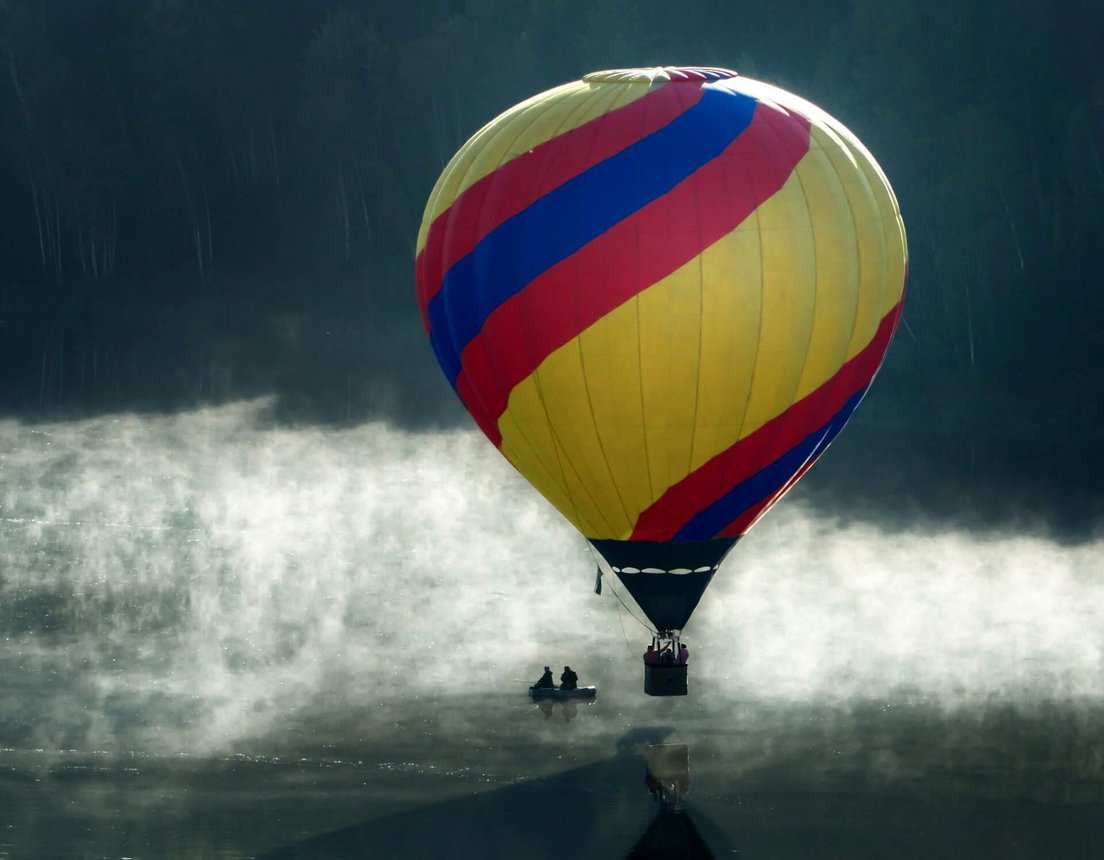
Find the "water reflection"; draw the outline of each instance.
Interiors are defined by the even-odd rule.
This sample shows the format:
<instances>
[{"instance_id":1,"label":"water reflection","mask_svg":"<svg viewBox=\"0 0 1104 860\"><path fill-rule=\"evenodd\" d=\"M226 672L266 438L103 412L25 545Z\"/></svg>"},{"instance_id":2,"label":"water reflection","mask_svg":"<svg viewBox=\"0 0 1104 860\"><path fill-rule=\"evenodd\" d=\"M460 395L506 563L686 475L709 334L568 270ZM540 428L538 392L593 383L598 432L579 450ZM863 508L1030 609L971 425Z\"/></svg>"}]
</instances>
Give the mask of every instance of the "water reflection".
<instances>
[{"instance_id":1,"label":"water reflection","mask_svg":"<svg viewBox=\"0 0 1104 860\"><path fill-rule=\"evenodd\" d=\"M537 710L547 719L551 719L557 714L566 722L570 722L578 716L580 703L585 708L592 706L594 701L575 702L570 700L558 702L543 700L536 703Z\"/></svg>"},{"instance_id":2,"label":"water reflection","mask_svg":"<svg viewBox=\"0 0 1104 860\"><path fill-rule=\"evenodd\" d=\"M685 810L661 810L656 816L641 839L626 856L626 860L712 860L715 856Z\"/></svg>"},{"instance_id":3,"label":"water reflection","mask_svg":"<svg viewBox=\"0 0 1104 860\"><path fill-rule=\"evenodd\" d=\"M685 807L685 802L690 790L689 746L685 744L665 743L647 745L644 750L645 770L645 786L659 808L655 817L641 838L627 855L627 860L713 860L713 853L693 822Z\"/></svg>"},{"instance_id":4,"label":"water reflection","mask_svg":"<svg viewBox=\"0 0 1104 860\"><path fill-rule=\"evenodd\" d=\"M616 756L549 776L523 780L505 787L363 822L265 853L262 860L328 860L383 857L424 858L563 858L567 853L574 858L691 858L709 860L715 855L685 808L689 785L689 747L684 744L650 744L640 747L640 738L666 734L666 729L627 732L618 740ZM713 842L727 846L726 838L713 826Z\"/></svg>"},{"instance_id":5,"label":"water reflection","mask_svg":"<svg viewBox=\"0 0 1104 860\"><path fill-rule=\"evenodd\" d=\"M685 849L703 855L784 858L959 857L1011 860L1099 856L1104 805L1104 709L1071 701L1018 709L983 707L955 712L903 702L821 708L745 703L729 710L727 721L683 698L664 723L647 699L652 718L611 697L578 709L577 717L566 721L557 708L547 720L539 708L521 697L467 698L395 705L366 727L362 712L322 709L305 728L291 720L255 748L219 758L0 748L0 856L41 859L82 857L261 858L538 858L625 858ZM664 747L667 769L649 765L649 748Z\"/></svg>"}]
</instances>

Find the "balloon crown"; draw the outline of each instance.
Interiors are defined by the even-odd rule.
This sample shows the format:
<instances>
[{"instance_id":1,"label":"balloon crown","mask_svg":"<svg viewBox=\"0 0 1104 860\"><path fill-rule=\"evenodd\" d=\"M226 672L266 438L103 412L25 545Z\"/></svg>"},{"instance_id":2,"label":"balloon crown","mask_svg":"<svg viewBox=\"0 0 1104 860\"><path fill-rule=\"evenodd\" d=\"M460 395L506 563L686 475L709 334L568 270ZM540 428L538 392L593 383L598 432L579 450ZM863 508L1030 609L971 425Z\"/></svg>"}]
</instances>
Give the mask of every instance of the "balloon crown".
<instances>
[{"instance_id":1,"label":"balloon crown","mask_svg":"<svg viewBox=\"0 0 1104 860\"><path fill-rule=\"evenodd\" d=\"M708 67L693 67L664 66L605 70L585 74L582 81L590 83L650 83L662 81L680 82L691 81L697 82L719 80L736 77L737 73L729 69Z\"/></svg>"}]
</instances>

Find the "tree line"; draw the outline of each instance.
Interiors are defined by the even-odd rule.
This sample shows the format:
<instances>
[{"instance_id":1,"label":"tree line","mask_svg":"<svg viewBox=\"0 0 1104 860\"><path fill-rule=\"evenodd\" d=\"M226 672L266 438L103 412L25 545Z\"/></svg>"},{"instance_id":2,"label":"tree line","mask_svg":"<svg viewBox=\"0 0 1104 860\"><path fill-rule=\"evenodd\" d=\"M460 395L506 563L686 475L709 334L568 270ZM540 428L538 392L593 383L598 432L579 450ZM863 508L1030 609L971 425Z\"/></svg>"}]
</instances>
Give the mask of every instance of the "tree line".
<instances>
[{"instance_id":1,"label":"tree line","mask_svg":"<svg viewBox=\"0 0 1104 860\"><path fill-rule=\"evenodd\" d=\"M962 475L1004 472L1016 455L1040 483L1055 475L1091 491L1103 476L1095 454L1104 400L1096 367L1104 356L1104 306L1098 286L1104 230L1104 96L1102 12L1089 0L1072 0L1057 11L1024 2L839 0L745 4L708 0L682 4L597 0L432 0L408 4L347 0L0 0L0 408L29 415L111 408L170 408L276 390L288 416L347 421L384 413L405 421L449 420L456 415L421 340L411 276L414 239L424 202L442 165L471 133L511 103L594 69L667 63L725 66L805 95L850 126L877 156L899 195L910 239L910 288L903 325L865 410L869 435L892 428Z\"/></svg>"}]
</instances>

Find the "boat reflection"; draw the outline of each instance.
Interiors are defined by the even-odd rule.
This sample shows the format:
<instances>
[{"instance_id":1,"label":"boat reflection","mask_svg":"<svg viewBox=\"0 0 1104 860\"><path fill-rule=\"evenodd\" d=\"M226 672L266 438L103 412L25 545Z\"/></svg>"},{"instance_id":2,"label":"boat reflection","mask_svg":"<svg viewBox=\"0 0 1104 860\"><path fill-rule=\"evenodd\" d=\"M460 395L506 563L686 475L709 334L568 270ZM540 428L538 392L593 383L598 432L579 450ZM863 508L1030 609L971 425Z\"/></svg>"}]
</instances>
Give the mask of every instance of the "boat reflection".
<instances>
[{"instance_id":1,"label":"boat reflection","mask_svg":"<svg viewBox=\"0 0 1104 860\"><path fill-rule=\"evenodd\" d=\"M541 700L536 703L536 707L541 712L545 719L552 719L557 712L564 721L571 722L578 714L578 709L580 704L584 707L590 707L594 701L584 701L580 702L571 700L562 701Z\"/></svg>"}]
</instances>

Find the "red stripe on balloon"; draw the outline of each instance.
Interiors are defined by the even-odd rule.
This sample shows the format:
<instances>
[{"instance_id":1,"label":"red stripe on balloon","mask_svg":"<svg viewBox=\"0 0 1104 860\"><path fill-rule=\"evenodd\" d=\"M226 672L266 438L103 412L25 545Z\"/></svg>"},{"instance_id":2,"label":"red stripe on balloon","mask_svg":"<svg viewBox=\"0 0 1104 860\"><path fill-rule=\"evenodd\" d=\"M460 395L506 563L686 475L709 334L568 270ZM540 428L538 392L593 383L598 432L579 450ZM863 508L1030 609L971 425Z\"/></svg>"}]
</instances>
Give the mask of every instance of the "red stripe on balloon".
<instances>
[{"instance_id":1,"label":"red stripe on balloon","mask_svg":"<svg viewBox=\"0 0 1104 860\"><path fill-rule=\"evenodd\" d=\"M835 376L781 414L713 458L669 489L639 517L632 536L632 540L669 540L700 511L717 501L733 488L776 460L829 422L851 397L868 385L881 364L902 309L900 302L883 318L873 338L865 348L842 366ZM779 491L750 507L720 533L724 536L737 536L744 533L760 514L764 511L792 485L792 479ZM809 461L801 467L798 476L813 464Z\"/></svg>"},{"instance_id":2,"label":"red stripe on balloon","mask_svg":"<svg viewBox=\"0 0 1104 860\"><path fill-rule=\"evenodd\" d=\"M815 454L775 493L757 503L745 511L719 533L717 537L740 537L750 530L761 517L796 484L825 451L826 447ZM866 348L875 348L880 337L884 342L882 357L894 335L903 315L904 297L904 284L901 298L896 306L881 323L874 342ZM833 378L837 389L832 395L833 400L846 400L850 398L853 385L844 374L839 373ZM880 357L866 385L869 386L881 363ZM885 331L886 321L891 318L888 329L888 335ZM907 285L908 271L906 265L904 280ZM834 381L829 381L826 385L832 385Z\"/></svg>"},{"instance_id":3,"label":"red stripe on balloon","mask_svg":"<svg viewBox=\"0 0 1104 860\"><path fill-rule=\"evenodd\" d=\"M782 187L809 148L809 122L804 118L760 103L749 126L725 150L662 197L654 200L530 282L524 289L495 309L462 355L462 369L456 381L456 390L481 428L497 446L502 441L498 421L507 406L511 391L553 352L613 310L681 267L734 229ZM677 220L683 212L692 214L692 220Z\"/></svg>"},{"instance_id":4,"label":"red stripe on balloon","mask_svg":"<svg viewBox=\"0 0 1104 860\"><path fill-rule=\"evenodd\" d=\"M699 101L703 91L701 87L663 85L632 102L610 111L541 144L509 161L468 187L430 226L424 246L415 263L416 284L424 323L429 331L426 307L441 288L444 276L451 266L472 251L478 242L490 232L552 190L666 125Z\"/></svg>"},{"instance_id":5,"label":"red stripe on balloon","mask_svg":"<svg viewBox=\"0 0 1104 860\"><path fill-rule=\"evenodd\" d=\"M719 533L718 537L738 537L742 536L753 527L756 522L779 500L790 490L819 458L819 453L813 458L807 461L784 486L775 493L748 508L735 520Z\"/></svg>"}]
</instances>

